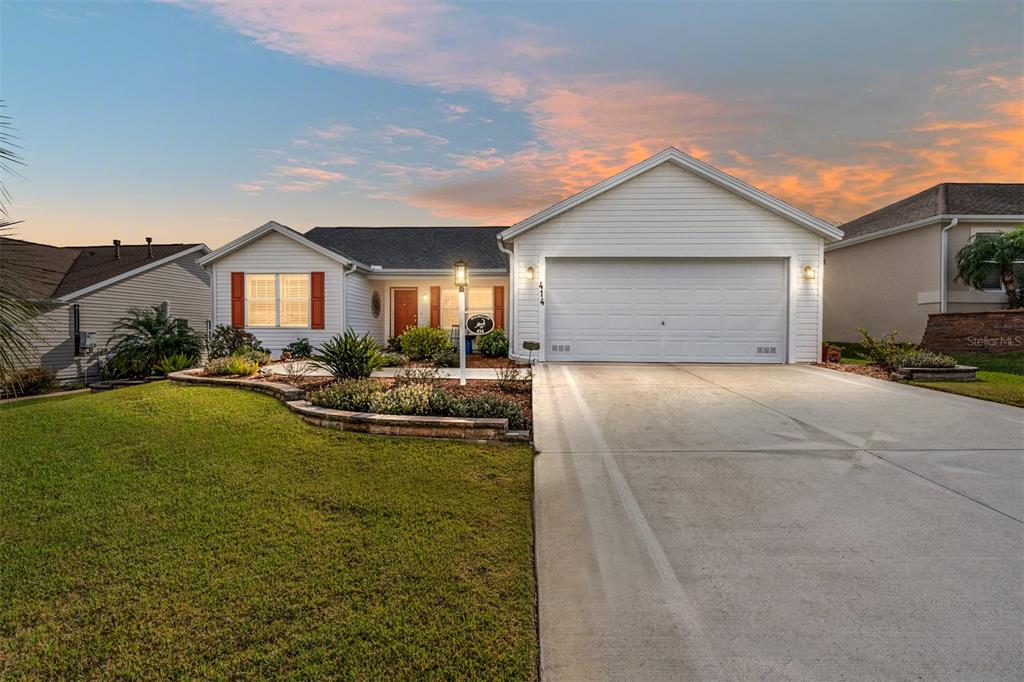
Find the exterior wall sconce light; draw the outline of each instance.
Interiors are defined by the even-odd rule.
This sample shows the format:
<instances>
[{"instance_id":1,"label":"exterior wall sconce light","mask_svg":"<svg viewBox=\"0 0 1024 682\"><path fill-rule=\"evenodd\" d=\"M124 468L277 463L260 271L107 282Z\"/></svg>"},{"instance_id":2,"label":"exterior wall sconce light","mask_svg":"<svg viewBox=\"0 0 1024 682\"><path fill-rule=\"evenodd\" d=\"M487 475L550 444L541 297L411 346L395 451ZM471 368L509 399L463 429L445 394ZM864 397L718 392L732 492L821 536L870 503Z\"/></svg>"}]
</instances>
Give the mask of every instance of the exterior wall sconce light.
<instances>
[{"instance_id":1,"label":"exterior wall sconce light","mask_svg":"<svg viewBox=\"0 0 1024 682\"><path fill-rule=\"evenodd\" d=\"M535 277L535 270L532 266L528 266L526 270L526 279L530 282L534 281Z\"/></svg>"},{"instance_id":2,"label":"exterior wall sconce light","mask_svg":"<svg viewBox=\"0 0 1024 682\"><path fill-rule=\"evenodd\" d=\"M467 265L464 261L460 260L454 264L454 284L462 290L468 285L468 269Z\"/></svg>"},{"instance_id":3,"label":"exterior wall sconce light","mask_svg":"<svg viewBox=\"0 0 1024 682\"><path fill-rule=\"evenodd\" d=\"M803 268L803 275L804 279L809 280L815 280L817 277L817 272L814 266L810 265L805 265Z\"/></svg>"}]
</instances>

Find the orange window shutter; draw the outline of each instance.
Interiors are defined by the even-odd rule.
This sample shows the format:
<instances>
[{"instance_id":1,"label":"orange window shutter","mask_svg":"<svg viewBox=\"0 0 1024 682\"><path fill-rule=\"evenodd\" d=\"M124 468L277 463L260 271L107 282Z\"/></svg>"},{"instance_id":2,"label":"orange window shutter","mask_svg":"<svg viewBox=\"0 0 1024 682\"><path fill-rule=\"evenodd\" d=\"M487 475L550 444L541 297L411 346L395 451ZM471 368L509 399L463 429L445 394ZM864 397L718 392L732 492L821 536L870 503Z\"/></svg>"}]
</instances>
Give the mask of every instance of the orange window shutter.
<instances>
[{"instance_id":1,"label":"orange window shutter","mask_svg":"<svg viewBox=\"0 0 1024 682\"><path fill-rule=\"evenodd\" d=\"M435 328L440 327L441 305L441 287L437 286L430 286L430 326Z\"/></svg>"},{"instance_id":2,"label":"orange window shutter","mask_svg":"<svg viewBox=\"0 0 1024 682\"><path fill-rule=\"evenodd\" d=\"M245 281L243 272L231 272L231 325L235 327L244 327L245 323Z\"/></svg>"},{"instance_id":3,"label":"orange window shutter","mask_svg":"<svg viewBox=\"0 0 1024 682\"><path fill-rule=\"evenodd\" d=\"M501 286L497 286L493 288L493 303L495 328L500 329L505 329L505 287Z\"/></svg>"},{"instance_id":4,"label":"orange window shutter","mask_svg":"<svg viewBox=\"0 0 1024 682\"><path fill-rule=\"evenodd\" d=\"M311 328L316 329L325 329L325 285L324 272L311 272L311 305L312 309L311 316Z\"/></svg>"}]
</instances>

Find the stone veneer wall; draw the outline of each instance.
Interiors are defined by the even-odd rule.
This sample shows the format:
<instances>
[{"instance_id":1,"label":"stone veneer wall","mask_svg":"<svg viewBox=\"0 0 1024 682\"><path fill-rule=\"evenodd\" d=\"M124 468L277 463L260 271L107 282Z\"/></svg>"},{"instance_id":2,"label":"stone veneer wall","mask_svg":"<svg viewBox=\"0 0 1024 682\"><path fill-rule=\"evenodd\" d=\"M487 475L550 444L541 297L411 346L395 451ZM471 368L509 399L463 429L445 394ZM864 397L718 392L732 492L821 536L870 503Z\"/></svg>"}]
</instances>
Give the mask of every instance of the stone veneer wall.
<instances>
[{"instance_id":1,"label":"stone veneer wall","mask_svg":"<svg viewBox=\"0 0 1024 682\"><path fill-rule=\"evenodd\" d=\"M1024 352L1024 309L963 313L937 313L929 315L927 326L920 346L933 351L948 353L1007 352Z\"/></svg>"}]
</instances>

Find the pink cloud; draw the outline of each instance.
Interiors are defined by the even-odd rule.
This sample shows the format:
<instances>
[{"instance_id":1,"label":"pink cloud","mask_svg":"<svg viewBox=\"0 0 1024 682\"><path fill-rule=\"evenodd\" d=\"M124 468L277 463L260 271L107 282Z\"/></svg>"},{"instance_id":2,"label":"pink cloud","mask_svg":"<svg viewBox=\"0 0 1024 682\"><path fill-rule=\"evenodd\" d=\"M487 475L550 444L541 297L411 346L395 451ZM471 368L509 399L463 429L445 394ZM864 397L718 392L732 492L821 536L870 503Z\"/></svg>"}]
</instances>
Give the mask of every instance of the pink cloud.
<instances>
[{"instance_id":1,"label":"pink cloud","mask_svg":"<svg viewBox=\"0 0 1024 682\"><path fill-rule=\"evenodd\" d=\"M561 72L556 59L565 52L564 43L535 25L508 22L488 23L474 15L471 8L451 6L438 1L367 3L281 3L273 0L186 2L187 6L204 8L260 44L317 64L335 66L436 89L441 92L478 91L529 118L534 139L513 152L445 154L436 166L397 164L377 167L392 184L379 193L449 218L512 221L614 173L668 145L674 145L820 216L842 221L936 182L960 180L1020 181L1024 164L1024 117L1021 110L1022 80L1017 61L1000 61L949 71L931 87L946 102L956 102L960 108L956 116L924 109L916 123L895 132L877 131L866 139L831 145L827 154L794 153L781 146L771 149L772 130L759 130L769 119L793 121L793 110L771 111L769 102L737 101L680 88L654 78ZM380 134L386 139L420 140L435 150L447 144L447 138L416 128L391 125ZM295 140L297 147L316 152L316 141L351 137L355 129L342 126L312 130ZM450 118L465 114L453 104L445 112ZM300 166L317 167L315 160Z\"/></svg>"}]
</instances>

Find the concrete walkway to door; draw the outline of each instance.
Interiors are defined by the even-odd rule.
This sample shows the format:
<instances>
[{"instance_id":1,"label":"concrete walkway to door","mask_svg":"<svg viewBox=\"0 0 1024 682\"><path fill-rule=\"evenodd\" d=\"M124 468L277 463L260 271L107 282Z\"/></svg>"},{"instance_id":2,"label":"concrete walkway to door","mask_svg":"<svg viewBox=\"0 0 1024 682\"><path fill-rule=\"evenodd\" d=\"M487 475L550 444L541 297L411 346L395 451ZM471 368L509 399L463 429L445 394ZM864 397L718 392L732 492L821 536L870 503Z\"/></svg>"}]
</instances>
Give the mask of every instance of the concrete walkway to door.
<instances>
[{"instance_id":1,"label":"concrete walkway to door","mask_svg":"<svg viewBox=\"0 0 1024 682\"><path fill-rule=\"evenodd\" d=\"M536 520L542 677L549 680L658 679L1024 679L1024 410L805 366L542 364L534 377Z\"/></svg>"}]
</instances>

